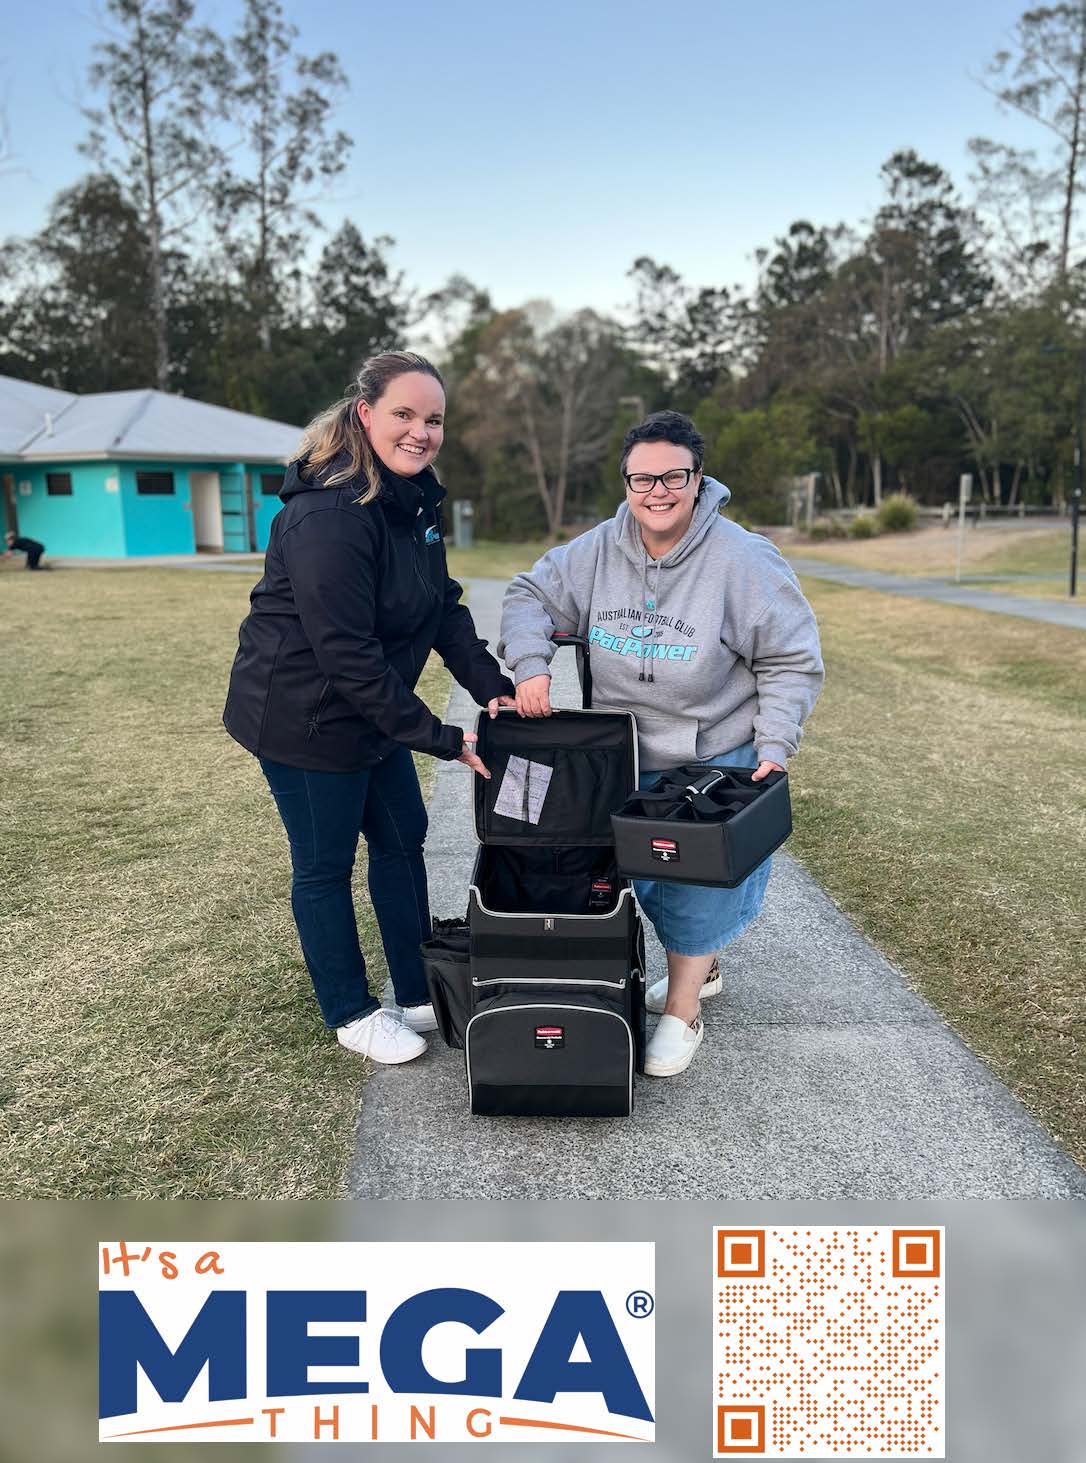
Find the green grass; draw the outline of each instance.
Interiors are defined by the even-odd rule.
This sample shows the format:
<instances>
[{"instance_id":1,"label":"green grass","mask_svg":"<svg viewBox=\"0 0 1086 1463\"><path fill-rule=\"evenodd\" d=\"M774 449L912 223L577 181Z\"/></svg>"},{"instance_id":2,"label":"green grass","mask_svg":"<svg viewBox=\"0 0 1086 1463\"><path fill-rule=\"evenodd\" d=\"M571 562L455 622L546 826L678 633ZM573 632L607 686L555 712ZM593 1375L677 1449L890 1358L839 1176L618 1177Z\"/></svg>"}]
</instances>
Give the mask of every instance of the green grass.
<instances>
[{"instance_id":1,"label":"green grass","mask_svg":"<svg viewBox=\"0 0 1086 1463\"><path fill-rule=\"evenodd\" d=\"M1082 908L1086 869L1086 636L1075 630L991 617L975 612L808 581L823 636L828 679L793 772L796 830L791 846L825 888L1080 1162L1086 1161L1086 1013Z\"/></svg>"},{"instance_id":2,"label":"green grass","mask_svg":"<svg viewBox=\"0 0 1086 1463\"><path fill-rule=\"evenodd\" d=\"M530 568L541 555L547 551L548 546L544 541L504 542L477 540L470 550L455 549L450 539L446 542L449 571L457 580L472 577L510 579L517 573Z\"/></svg>"},{"instance_id":3,"label":"green grass","mask_svg":"<svg viewBox=\"0 0 1086 1463\"><path fill-rule=\"evenodd\" d=\"M7 765L0 798L0 947L5 951L0 996L0 1129L6 1149L3 1195L21 1198L312 1198L338 1195L366 1067L331 1040L321 1024L290 916L287 840L255 760L227 737L219 716L250 584L248 575L152 570L58 572L5 575L5 695L0 727ZM361 935L375 984L384 980L380 946L361 875L356 881ZM436 708L447 704L448 679L434 664L421 690Z\"/></svg>"}]
</instances>

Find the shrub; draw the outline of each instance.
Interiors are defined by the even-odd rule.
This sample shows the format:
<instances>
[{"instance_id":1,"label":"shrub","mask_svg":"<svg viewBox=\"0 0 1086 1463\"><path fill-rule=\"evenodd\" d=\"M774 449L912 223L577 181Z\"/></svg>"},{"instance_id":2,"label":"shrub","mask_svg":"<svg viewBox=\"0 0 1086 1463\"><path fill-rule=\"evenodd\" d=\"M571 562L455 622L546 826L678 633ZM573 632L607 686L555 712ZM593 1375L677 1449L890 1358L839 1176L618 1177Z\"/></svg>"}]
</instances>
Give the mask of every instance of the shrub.
<instances>
[{"instance_id":1,"label":"shrub","mask_svg":"<svg viewBox=\"0 0 1086 1463\"><path fill-rule=\"evenodd\" d=\"M809 532L809 538L813 541L823 541L829 539L846 537L846 530L839 520L826 516L814 519Z\"/></svg>"},{"instance_id":2,"label":"shrub","mask_svg":"<svg viewBox=\"0 0 1086 1463\"><path fill-rule=\"evenodd\" d=\"M866 513L861 513L854 518L850 524L848 530L849 537L853 539L871 539L879 534L879 525L874 515Z\"/></svg>"},{"instance_id":3,"label":"shrub","mask_svg":"<svg viewBox=\"0 0 1086 1463\"><path fill-rule=\"evenodd\" d=\"M905 493L895 493L884 500L877 512L878 524L882 531L895 533L912 530L916 526L918 514L917 506L915 500Z\"/></svg>"}]
</instances>

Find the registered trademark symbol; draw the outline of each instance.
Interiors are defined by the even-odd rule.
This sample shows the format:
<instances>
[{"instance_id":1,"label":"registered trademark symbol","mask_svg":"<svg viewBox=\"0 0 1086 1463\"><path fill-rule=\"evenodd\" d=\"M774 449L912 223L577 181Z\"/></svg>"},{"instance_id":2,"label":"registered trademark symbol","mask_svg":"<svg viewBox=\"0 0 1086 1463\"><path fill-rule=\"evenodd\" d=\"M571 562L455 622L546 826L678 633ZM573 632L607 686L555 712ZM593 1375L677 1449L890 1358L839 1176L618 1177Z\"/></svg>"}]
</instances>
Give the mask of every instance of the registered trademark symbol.
<instances>
[{"instance_id":1,"label":"registered trademark symbol","mask_svg":"<svg viewBox=\"0 0 1086 1463\"><path fill-rule=\"evenodd\" d=\"M626 1309L631 1316L637 1318L645 1318L651 1315L654 1309L654 1299L650 1293L640 1290L635 1290L626 1297Z\"/></svg>"}]
</instances>

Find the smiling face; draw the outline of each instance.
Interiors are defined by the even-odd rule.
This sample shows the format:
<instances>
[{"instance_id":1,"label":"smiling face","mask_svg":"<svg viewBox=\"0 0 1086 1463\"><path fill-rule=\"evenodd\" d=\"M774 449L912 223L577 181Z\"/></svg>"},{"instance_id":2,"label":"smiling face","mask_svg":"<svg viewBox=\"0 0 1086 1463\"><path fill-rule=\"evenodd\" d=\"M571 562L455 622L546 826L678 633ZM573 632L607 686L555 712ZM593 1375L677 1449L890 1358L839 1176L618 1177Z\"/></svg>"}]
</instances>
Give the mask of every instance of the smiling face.
<instances>
[{"instance_id":1,"label":"smiling face","mask_svg":"<svg viewBox=\"0 0 1086 1463\"><path fill-rule=\"evenodd\" d=\"M374 404L359 400L357 410L374 452L383 464L399 475L409 477L417 474L432 462L442 444L444 428L445 396L441 383L425 372L411 371L395 377Z\"/></svg>"},{"instance_id":2,"label":"smiling face","mask_svg":"<svg viewBox=\"0 0 1086 1463\"><path fill-rule=\"evenodd\" d=\"M692 473L686 488L670 489L658 480L648 493L635 493L627 487L626 500L631 513L640 526L643 543L652 557L658 558L681 539L691 522L702 475L699 471ZM673 469L693 468L696 462L689 448L662 441L639 443L630 450L625 469L627 475L639 473L662 475Z\"/></svg>"}]
</instances>

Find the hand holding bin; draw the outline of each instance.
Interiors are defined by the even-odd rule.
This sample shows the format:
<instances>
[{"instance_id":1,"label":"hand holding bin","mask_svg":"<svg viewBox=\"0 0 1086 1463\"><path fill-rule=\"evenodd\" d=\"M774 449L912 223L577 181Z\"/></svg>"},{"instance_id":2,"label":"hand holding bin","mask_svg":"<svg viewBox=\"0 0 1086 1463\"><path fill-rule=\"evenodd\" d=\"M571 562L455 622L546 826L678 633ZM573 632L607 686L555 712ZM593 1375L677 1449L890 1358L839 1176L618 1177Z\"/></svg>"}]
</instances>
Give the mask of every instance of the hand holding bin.
<instances>
[{"instance_id":1,"label":"hand holding bin","mask_svg":"<svg viewBox=\"0 0 1086 1463\"><path fill-rule=\"evenodd\" d=\"M787 774L773 771L756 783L750 768L689 764L664 774L653 789L634 793L611 817L618 868L625 877L667 881L713 887L736 887L782 844L793 830Z\"/></svg>"}]
</instances>

